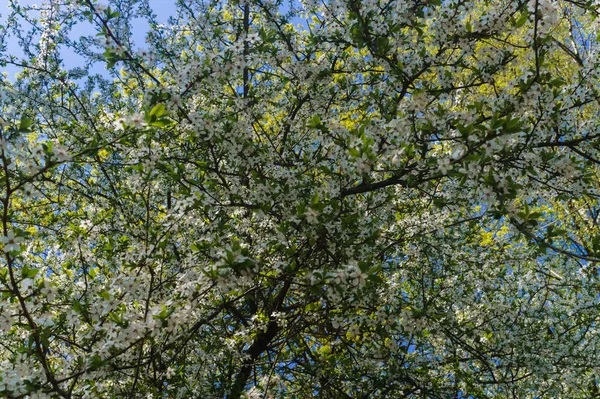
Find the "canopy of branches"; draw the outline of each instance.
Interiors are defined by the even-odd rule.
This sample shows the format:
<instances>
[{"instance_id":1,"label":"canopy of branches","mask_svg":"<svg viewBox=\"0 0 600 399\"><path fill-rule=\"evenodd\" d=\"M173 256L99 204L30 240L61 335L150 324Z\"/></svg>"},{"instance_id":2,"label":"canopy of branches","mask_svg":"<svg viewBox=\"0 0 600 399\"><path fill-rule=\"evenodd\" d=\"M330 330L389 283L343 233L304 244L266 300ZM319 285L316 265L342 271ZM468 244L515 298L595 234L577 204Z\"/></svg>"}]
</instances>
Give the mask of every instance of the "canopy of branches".
<instances>
[{"instance_id":1,"label":"canopy of branches","mask_svg":"<svg viewBox=\"0 0 600 399\"><path fill-rule=\"evenodd\" d=\"M11 398L469 398L590 398L600 394L600 230L599 225L600 105L599 22L597 1L543 0L464 0L238 1L180 0L169 19L145 0L46 0L30 7L14 0L0 32L0 65L20 71L0 78L0 396ZM140 20L148 26L145 45L135 41ZM22 55L7 50L18 42Z\"/></svg>"}]
</instances>

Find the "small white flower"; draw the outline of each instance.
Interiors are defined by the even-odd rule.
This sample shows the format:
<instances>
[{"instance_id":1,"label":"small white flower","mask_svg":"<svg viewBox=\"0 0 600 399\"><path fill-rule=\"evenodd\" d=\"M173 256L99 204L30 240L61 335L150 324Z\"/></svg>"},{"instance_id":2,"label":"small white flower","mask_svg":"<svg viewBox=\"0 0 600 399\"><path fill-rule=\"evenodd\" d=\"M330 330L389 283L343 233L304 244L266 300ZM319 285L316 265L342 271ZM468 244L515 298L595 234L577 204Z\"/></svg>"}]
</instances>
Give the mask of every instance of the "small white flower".
<instances>
[{"instance_id":1,"label":"small white flower","mask_svg":"<svg viewBox=\"0 0 600 399\"><path fill-rule=\"evenodd\" d=\"M28 278L26 279L25 279L21 282L22 288L23 293L27 293L31 292L32 288L34 285L34 280L29 278Z\"/></svg>"},{"instance_id":2,"label":"small white flower","mask_svg":"<svg viewBox=\"0 0 600 399\"><path fill-rule=\"evenodd\" d=\"M235 42L231 47L231 48L234 52L238 52L242 51L244 47L242 42Z\"/></svg>"},{"instance_id":3,"label":"small white flower","mask_svg":"<svg viewBox=\"0 0 600 399\"><path fill-rule=\"evenodd\" d=\"M3 245L3 248L4 252L18 251L20 248L21 243L24 241L23 237L19 237L15 235L13 231L9 231L6 236L0 237L0 241Z\"/></svg>"},{"instance_id":4,"label":"small white flower","mask_svg":"<svg viewBox=\"0 0 600 399\"><path fill-rule=\"evenodd\" d=\"M135 113L129 117L128 124L135 128L141 128L145 126L145 123L143 115L139 113Z\"/></svg>"},{"instance_id":5,"label":"small white flower","mask_svg":"<svg viewBox=\"0 0 600 399\"><path fill-rule=\"evenodd\" d=\"M59 162L63 162L68 161L71 159L71 155L62 147L58 147L53 150L54 154Z\"/></svg>"},{"instance_id":6,"label":"small white flower","mask_svg":"<svg viewBox=\"0 0 600 399\"><path fill-rule=\"evenodd\" d=\"M450 159L446 158L439 158L438 161L438 168L441 174L446 175L451 167L451 163Z\"/></svg>"},{"instance_id":7,"label":"small white flower","mask_svg":"<svg viewBox=\"0 0 600 399\"><path fill-rule=\"evenodd\" d=\"M252 33L247 36L247 41L251 43L253 43L259 40L260 36L256 33Z\"/></svg>"},{"instance_id":8,"label":"small white flower","mask_svg":"<svg viewBox=\"0 0 600 399\"><path fill-rule=\"evenodd\" d=\"M40 165L34 164L33 163L25 165L24 170L25 173L31 174L35 174L39 172L39 171L43 169Z\"/></svg>"},{"instance_id":9,"label":"small white flower","mask_svg":"<svg viewBox=\"0 0 600 399\"><path fill-rule=\"evenodd\" d=\"M366 284L366 279L368 276L367 274L362 272L358 267L353 267L352 271L349 273L349 277L354 281L352 281L353 285L360 287L364 287Z\"/></svg>"},{"instance_id":10,"label":"small white flower","mask_svg":"<svg viewBox=\"0 0 600 399\"><path fill-rule=\"evenodd\" d=\"M372 161L367 158L366 154L363 154L363 156L357 160L358 165L358 169L359 169L361 173L366 174L370 173L372 169L373 163Z\"/></svg>"},{"instance_id":11,"label":"small white flower","mask_svg":"<svg viewBox=\"0 0 600 399\"><path fill-rule=\"evenodd\" d=\"M452 156L451 154L452 159L456 160L462 157L465 153L465 148L459 145L453 149Z\"/></svg>"},{"instance_id":12,"label":"small white flower","mask_svg":"<svg viewBox=\"0 0 600 399\"><path fill-rule=\"evenodd\" d=\"M41 158L41 159L45 158L45 153L43 148L40 144L39 146L36 146L32 151L32 155L37 158Z\"/></svg>"},{"instance_id":13,"label":"small white flower","mask_svg":"<svg viewBox=\"0 0 600 399\"><path fill-rule=\"evenodd\" d=\"M353 338L358 336L359 334L360 336L360 330L359 326L355 325L354 325L348 330L348 334Z\"/></svg>"},{"instance_id":14,"label":"small white flower","mask_svg":"<svg viewBox=\"0 0 600 399\"><path fill-rule=\"evenodd\" d=\"M124 130L126 125L127 125L127 120L124 118L118 118L115 122L115 128L117 131L122 130Z\"/></svg>"},{"instance_id":15,"label":"small white flower","mask_svg":"<svg viewBox=\"0 0 600 399\"><path fill-rule=\"evenodd\" d=\"M124 47L120 46L116 46L115 51L116 54L120 56L121 56L125 55L126 51L126 49Z\"/></svg>"},{"instance_id":16,"label":"small white flower","mask_svg":"<svg viewBox=\"0 0 600 399\"><path fill-rule=\"evenodd\" d=\"M178 95L172 95L170 99L172 104L176 107L180 107L182 105L182 101L180 96Z\"/></svg>"},{"instance_id":17,"label":"small white flower","mask_svg":"<svg viewBox=\"0 0 600 399\"><path fill-rule=\"evenodd\" d=\"M314 224L318 222L318 215L316 211L311 208L309 208L305 213L305 215L306 219L309 224Z\"/></svg>"},{"instance_id":18,"label":"small white flower","mask_svg":"<svg viewBox=\"0 0 600 399\"><path fill-rule=\"evenodd\" d=\"M39 197L42 194L31 184L25 184L23 188L23 192L24 198L30 199L34 199Z\"/></svg>"}]
</instances>

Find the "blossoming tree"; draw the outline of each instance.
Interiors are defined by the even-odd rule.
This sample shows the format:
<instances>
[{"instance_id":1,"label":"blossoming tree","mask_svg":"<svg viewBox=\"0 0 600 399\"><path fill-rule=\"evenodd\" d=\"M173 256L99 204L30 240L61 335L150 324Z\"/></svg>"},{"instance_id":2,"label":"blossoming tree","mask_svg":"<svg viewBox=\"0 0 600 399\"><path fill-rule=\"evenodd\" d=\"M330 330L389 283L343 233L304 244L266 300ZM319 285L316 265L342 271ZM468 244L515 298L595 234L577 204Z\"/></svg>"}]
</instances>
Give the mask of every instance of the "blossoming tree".
<instances>
[{"instance_id":1,"label":"blossoming tree","mask_svg":"<svg viewBox=\"0 0 600 399\"><path fill-rule=\"evenodd\" d=\"M284 2L280 0L213 1L181 0L169 22L161 25L147 0L47 0L34 7L15 2L0 34L1 65L21 68L15 78L2 78L0 98L0 395L11 398L268 398L305 398L594 397L599 394L600 363L599 188L600 140L598 6L596 1L544 0L373 0ZM132 22L141 19L148 21L147 46L140 50L132 41ZM96 75L73 65L73 56L88 67L102 63L108 72ZM6 45L19 41L23 56L8 53Z\"/></svg>"}]
</instances>

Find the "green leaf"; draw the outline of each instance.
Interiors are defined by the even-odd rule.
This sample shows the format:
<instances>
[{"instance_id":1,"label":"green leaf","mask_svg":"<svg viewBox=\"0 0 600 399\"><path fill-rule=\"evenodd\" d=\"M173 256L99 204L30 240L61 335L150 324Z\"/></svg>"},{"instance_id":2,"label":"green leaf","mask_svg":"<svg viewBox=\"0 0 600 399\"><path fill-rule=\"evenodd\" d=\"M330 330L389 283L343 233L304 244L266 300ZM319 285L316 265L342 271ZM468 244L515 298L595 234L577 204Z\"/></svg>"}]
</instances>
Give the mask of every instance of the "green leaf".
<instances>
[{"instance_id":1,"label":"green leaf","mask_svg":"<svg viewBox=\"0 0 600 399\"><path fill-rule=\"evenodd\" d=\"M36 276L39 271L39 269L34 269L30 268L26 265L24 265L21 270L21 274L23 279L28 278L32 278Z\"/></svg>"},{"instance_id":2,"label":"green leaf","mask_svg":"<svg viewBox=\"0 0 600 399\"><path fill-rule=\"evenodd\" d=\"M157 118L159 118L165 114L165 108L164 104L157 104L157 105L153 107L149 114L150 116L154 116Z\"/></svg>"},{"instance_id":3,"label":"green leaf","mask_svg":"<svg viewBox=\"0 0 600 399\"><path fill-rule=\"evenodd\" d=\"M25 116L22 116L20 121L19 130L19 131L24 132L30 131L29 128L34 122L35 121Z\"/></svg>"},{"instance_id":4,"label":"green leaf","mask_svg":"<svg viewBox=\"0 0 600 399\"><path fill-rule=\"evenodd\" d=\"M554 79L553 79L548 82L549 86L554 87L560 88L566 84L565 80L559 77Z\"/></svg>"},{"instance_id":5,"label":"green leaf","mask_svg":"<svg viewBox=\"0 0 600 399\"><path fill-rule=\"evenodd\" d=\"M522 129L521 121L518 119L511 119L507 121L506 121L504 125L504 131L507 133L517 133L524 129Z\"/></svg>"},{"instance_id":6,"label":"green leaf","mask_svg":"<svg viewBox=\"0 0 600 399\"><path fill-rule=\"evenodd\" d=\"M94 370L101 368L107 362L99 356L100 355L94 354L90 362L90 367L93 371Z\"/></svg>"},{"instance_id":7,"label":"green leaf","mask_svg":"<svg viewBox=\"0 0 600 399\"><path fill-rule=\"evenodd\" d=\"M514 26L517 28L523 26L528 19L529 15L527 12L522 12L520 17L519 18L519 19L514 22Z\"/></svg>"},{"instance_id":8,"label":"green leaf","mask_svg":"<svg viewBox=\"0 0 600 399\"><path fill-rule=\"evenodd\" d=\"M75 300L73 304L73 309L76 313L83 314L84 312L84 308L80 301L76 300Z\"/></svg>"},{"instance_id":9,"label":"green leaf","mask_svg":"<svg viewBox=\"0 0 600 399\"><path fill-rule=\"evenodd\" d=\"M118 11L114 11L114 13L109 7L106 11L106 19L107 21L111 19L119 17L121 15Z\"/></svg>"},{"instance_id":10,"label":"green leaf","mask_svg":"<svg viewBox=\"0 0 600 399\"><path fill-rule=\"evenodd\" d=\"M107 64L106 67L108 69L112 68L119 60L117 54L107 49L103 55L105 59Z\"/></svg>"},{"instance_id":11,"label":"green leaf","mask_svg":"<svg viewBox=\"0 0 600 399\"><path fill-rule=\"evenodd\" d=\"M315 193L312 198L311 201L311 205L317 205L319 202L319 197L318 193Z\"/></svg>"},{"instance_id":12,"label":"green leaf","mask_svg":"<svg viewBox=\"0 0 600 399\"><path fill-rule=\"evenodd\" d=\"M592 247L595 253L600 253L600 235L596 235L592 240Z\"/></svg>"},{"instance_id":13,"label":"green leaf","mask_svg":"<svg viewBox=\"0 0 600 399\"><path fill-rule=\"evenodd\" d=\"M378 37L376 41L377 48L380 53L385 53L389 51L390 47L389 43L389 39L386 37Z\"/></svg>"},{"instance_id":14,"label":"green leaf","mask_svg":"<svg viewBox=\"0 0 600 399\"><path fill-rule=\"evenodd\" d=\"M173 121L167 118L161 118L150 123L150 127L151 126L162 128L168 127L172 125L173 125Z\"/></svg>"},{"instance_id":15,"label":"green leaf","mask_svg":"<svg viewBox=\"0 0 600 399\"><path fill-rule=\"evenodd\" d=\"M322 123L320 118L318 115L314 115L309 121L308 126L312 128L316 128L322 125Z\"/></svg>"}]
</instances>

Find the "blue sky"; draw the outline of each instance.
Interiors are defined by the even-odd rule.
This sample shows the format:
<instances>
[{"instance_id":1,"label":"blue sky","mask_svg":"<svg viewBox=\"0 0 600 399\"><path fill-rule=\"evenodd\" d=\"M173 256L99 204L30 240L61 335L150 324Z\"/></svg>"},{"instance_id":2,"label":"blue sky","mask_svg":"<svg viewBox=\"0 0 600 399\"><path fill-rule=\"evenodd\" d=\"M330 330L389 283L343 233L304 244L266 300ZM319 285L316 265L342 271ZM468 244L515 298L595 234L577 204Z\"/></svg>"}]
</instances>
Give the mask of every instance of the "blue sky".
<instances>
[{"instance_id":1,"label":"blue sky","mask_svg":"<svg viewBox=\"0 0 600 399\"><path fill-rule=\"evenodd\" d=\"M151 6L157 15L159 23L166 23L168 17L174 13L176 0L148 0ZM138 48L146 47L145 36L149 28L142 19L133 21L133 40ZM73 67L83 65L75 54L68 50L61 53L67 67ZM93 25L86 23L79 26L70 33L75 36L79 36L95 34ZM9 11L8 6L9 0L0 0L0 25L5 25ZM17 55L23 55L15 38L11 37L7 43L7 50L8 54ZM41 4L43 0L19 0L19 4L23 6ZM0 72L8 72L10 77L20 70L19 68L12 66L7 66ZM105 70L103 65L97 65L90 72L103 74ZM111 0L105 0L98 3L110 6Z\"/></svg>"},{"instance_id":2,"label":"blue sky","mask_svg":"<svg viewBox=\"0 0 600 399\"><path fill-rule=\"evenodd\" d=\"M168 17L175 13L177 0L148 0L149 3L156 15L159 23L167 23ZM134 49L146 48L145 36L149 29L148 23L141 19L132 21L133 29L133 35L132 39L136 46ZM60 53L66 67L71 68L84 65L80 57L68 49L63 49ZM78 25L71 33L74 37L78 37L86 35L95 35L96 31L93 25L85 21ZM11 36L7 43L7 53L19 57L23 54L15 38ZM9 10L8 5L10 0L0 0L0 25L5 25ZM108 76L104 64L98 63L89 72L92 74L101 74ZM18 4L22 6L39 5L48 0L18 0ZM7 67L3 68L0 72L7 72L11 81L15 73L19 72L20 68L8 65ZM110 6L116 2L113 0L99 0L98 3L106 6ZM296 18L291 20L296 24L306 24L306 21ZM282 13L290 9L287 3L281 9Z\"/></svg>"}]
</instances>

